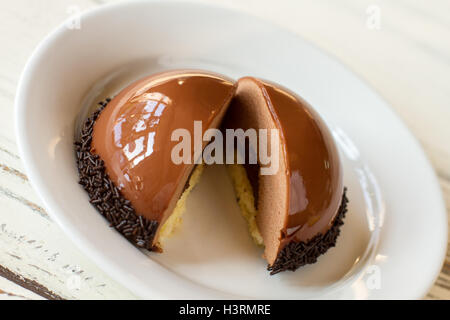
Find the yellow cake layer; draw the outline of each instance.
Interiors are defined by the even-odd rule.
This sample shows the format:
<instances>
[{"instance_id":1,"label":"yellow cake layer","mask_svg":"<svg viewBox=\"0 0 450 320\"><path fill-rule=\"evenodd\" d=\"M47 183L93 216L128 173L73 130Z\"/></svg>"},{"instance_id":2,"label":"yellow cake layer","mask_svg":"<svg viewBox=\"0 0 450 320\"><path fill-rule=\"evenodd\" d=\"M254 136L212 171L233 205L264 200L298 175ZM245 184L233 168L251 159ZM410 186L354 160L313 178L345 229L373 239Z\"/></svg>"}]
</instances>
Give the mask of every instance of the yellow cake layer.
<instances>
[{"instance_id":1,"label":"yellow cake layer","mask_svg":"<svg viewBox=\"0 0 450 320\"><path fill-rule=\"evenodd\" d=\"M159 232L159 243L161 244L165 239L169 238L182 223L182 216L186 208L186 201L191 191L198 183L204 169L204 164L197 165L192 173L188 183L188 187L184 191L179 199L173 212L162 226Z\"/></svg>"},{"instance_id":2,"label":"yellow cake layer","mask_svg":"<svg viewBox=\"0 0 450 320\"><path fill-rule=\"evenodd\" d=\"M263 240L256 223L257 210L255 204L255 200L252 187L244 167L239 164L226 165L228 173L231 178L236 198L242 214L247 223L250 235L255 243L260 246L263 246ZM159 232L159 243L160 245L174 233L182 224L182 216L186 208L186 201L191 191L198 183L204 169L204 164L198 164L194 170L189 180L188 185L177 202L176 206L173 212L162 226Z\"/></svg>"},{"instance_id":3,"label":"yellow cake layer","mask_svg":"<svg viewBox=\"0 0 450 320\"><path fill-rule=\"evenodd\" d=\"M255 200L254 196L253 189L249 180L245 169L243 165L237 164L231 164L226 166L229 175L230 175L239 207L243 216L248 224L249 232L251 236L256 244L262 246L263 244L263 239L261 235L257 226L256 221L257 210L255 204Z\"/></svg>"}]
</instances>

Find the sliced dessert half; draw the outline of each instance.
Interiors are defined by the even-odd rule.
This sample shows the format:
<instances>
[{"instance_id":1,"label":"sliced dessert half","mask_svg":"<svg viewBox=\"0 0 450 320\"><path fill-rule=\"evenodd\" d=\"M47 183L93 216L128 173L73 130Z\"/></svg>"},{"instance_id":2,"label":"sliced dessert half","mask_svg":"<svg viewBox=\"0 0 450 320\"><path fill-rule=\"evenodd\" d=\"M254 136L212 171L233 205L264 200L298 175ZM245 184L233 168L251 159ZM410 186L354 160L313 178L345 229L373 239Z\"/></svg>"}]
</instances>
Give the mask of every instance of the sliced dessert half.
<instances>
[{"instance_id":1,"label":"sliced dessert half","mask_svg":"<svg viewBox=\"0 0 450 320\"><path fill-rule=\"evenodd\" d=\"M220 124L235 90L233 82L217 74L198 71L173 71L158 74L142 79L125 88L115 97L105 105L103 111L95 113L85 124L77 150L80 175L80 182L90 194L91 201L116 229L138 246L153 250L161 250L161 240L169 235L179 221L187 195L200 177L202 166L198 165L194 172L194 166L206 142L201 143L199 152L195 153L194 138L194 121L201 121L201 132L195 132L202 136L207 129L215 128ZM174 148L186 134L190 138L188 148L183 150L185 159L182 163L172 157Z\"/></svg>"},{"instance_id":2,"label":"sliced dessert half","mask_svg":"<svg viewBox=\"0 0 450 320\"><path fill-rule=\"evenodd\" d=\"M347 200L345 196L341 163L335 143L329 129L321 118L306 101L287 89L269 82L249 77L238 80L236 93L224 120L223 129L268 129L277 129L279 134L276 138L267 133L268 151L271 144L279 144L278 152L272 156L278 163L278 170L273 174L262 174L261 169L268 166L261 161L258 151L249 143L245 143L244 155L237 155L246 160L244 165L235 164L229 165L229 172L233 181L239 205L249 225L251 233L256 242L265 246L264 256L268 263L268 268L273 274L286 270L294 270L303 265L315 262L317 258L335 244L346 209ZM253 152L258 154L257 164L249 164L249 154ZM260 147L259 141L255 148ZM262 140L259 134L258 141Z\"/></svg>"}]
</instances>

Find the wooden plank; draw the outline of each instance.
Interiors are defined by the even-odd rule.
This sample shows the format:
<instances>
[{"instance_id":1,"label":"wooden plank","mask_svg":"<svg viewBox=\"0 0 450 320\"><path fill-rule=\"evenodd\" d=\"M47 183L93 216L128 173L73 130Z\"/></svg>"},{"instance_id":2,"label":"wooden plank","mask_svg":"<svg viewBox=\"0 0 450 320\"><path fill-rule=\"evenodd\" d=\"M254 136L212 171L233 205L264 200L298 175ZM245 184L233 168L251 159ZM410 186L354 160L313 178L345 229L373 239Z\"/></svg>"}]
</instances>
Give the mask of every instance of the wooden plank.
<instances>
[{"instance_id":1,"label":"wooden plank","mask_svg":"<svg viewBox=\"0 0 450 320\"><path fill-rule=\"evenodd\" d=\"M84 256L49 217L27 178L18 154L14 133L14 96L19 75L28 57L36 45L49 31L68 17L67 9L74 2L50 0L35 2L21 1L1 1L0 6L0 19L4 27L1 30L3 44L8 50L0 50L0 209L0 274L12 281L0 277L0 288L3 292L0 298L13 298L17 296L34 299L40 296L47 298L84 299L109 299L114 298L125 299L136 298L129 291L113 281ZM87 9L96 5L93 1L76 1L80 9ZM18 290L17 283L29 289Z\"/></svg>"},{"instance_id":2,"label":"wooden plank","mask_svg":"<svg viewBox=\"0 0 450 320\"><path fill-rule=\"evenodd\" d=\"M6 268L0 266L0 275L8 280L17 284L25 289L26 289L37 294L41 297L52 300L62 300L62 297L54 293L36 281L25 278L22 276L13 272ZM23 297L18 295L0 290L0 294L6 294L10 297Z\"/></svg>"},{"instance_id":3,"label":"wooden plank","mask_svg":"<svg viewBox=\"0 0 450 320\"><path fill-rule=\"evenodd\" d=\"M23 170L22 165L14 149L7 145L0 138L0 209L0 251L4 254L0 255L0 274L10 280L46 298L57 299L61 298L79 299L136 298L129 291L113 281L87 259L83 257L76 247L66 237L55 223L50 218L32 189ZM9 152L1 152L5 148Z\"/></svg>"},{"instance_id":4,"label":"wooden plank","mask_svg":"<svg viewBox=\"0 0 450 320\"><path fill-rule=\"evenodd\" d=\"M0 277L0 300L41 300L46 299L38 294L25 288L22 286L3 277Z\"/></svg>"}]
</instances>

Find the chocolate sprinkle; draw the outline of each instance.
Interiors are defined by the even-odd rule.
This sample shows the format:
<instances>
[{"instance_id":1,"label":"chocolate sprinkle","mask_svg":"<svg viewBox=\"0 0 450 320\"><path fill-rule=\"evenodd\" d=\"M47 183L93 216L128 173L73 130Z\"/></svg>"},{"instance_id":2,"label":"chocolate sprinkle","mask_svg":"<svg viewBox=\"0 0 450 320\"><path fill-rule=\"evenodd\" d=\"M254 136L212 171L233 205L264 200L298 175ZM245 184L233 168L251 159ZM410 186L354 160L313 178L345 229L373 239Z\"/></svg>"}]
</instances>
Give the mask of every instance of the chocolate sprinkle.
<instances>
[{"instance_id":1,"label":"chocolate sprinkle","mask_svg":"<svg viewBox=\"0 0 450 320\"><path fill-rule=\"evenodd\" d=\"M279 253L273 265L266 268L270 272L270 276L286 270L294 271L298 268L307 264L311 264L316 262L318 257L326 252L330 248L335 246L337 238L340 233L340 227L344 224L343 220L347 211L347 206L348 200L346 196L346 188L344 188L341 204L332 226L325 234L318 234L310 240L306 242L297 242L293 241L286 245Z\"/></svg>"},{"instance_id":2,"label":"chocolate sprinkle","mask_svg":"<svg viewBox=\"0 0 450 320\"><path fill-rule=\"evenodd\" d=\"M91 203L97 210L104 217L108 220L109 224L124 236L132 243L138 247L158 251L159 249L152 245L156 231L158 227L158 222L154 220L150 220L138 215L133 208L130 201L125 199L122 195L120 191L111 180L106 172L104 162L98 155L91 153L91 146L94 124L100 113L110 101L108 97L105 101L99 102L100 108L91 115L84 123L81 132L80 137L75 143L76 159L79 176L79 183L87 192Z\"/></svg>"}]
</instances>

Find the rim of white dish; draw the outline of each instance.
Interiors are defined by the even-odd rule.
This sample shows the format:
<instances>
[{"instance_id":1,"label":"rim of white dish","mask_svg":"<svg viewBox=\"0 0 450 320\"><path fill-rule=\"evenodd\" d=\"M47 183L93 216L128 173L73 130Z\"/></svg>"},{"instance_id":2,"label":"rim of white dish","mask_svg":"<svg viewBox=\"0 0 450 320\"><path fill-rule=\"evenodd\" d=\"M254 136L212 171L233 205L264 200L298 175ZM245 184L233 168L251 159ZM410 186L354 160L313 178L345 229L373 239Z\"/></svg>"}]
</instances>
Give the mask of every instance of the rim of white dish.
<instances>
[{"instance_id":1,"label":"rim of white dish","mask_svg":"<svg viewBox=\"0 0 450 320\"><path fill-rule=\"evenodd\" d=\"M26 106L23 101L28 88L32 84L30 79L36 68L36 62L45 52L47 46L61 36L67 31L65 20L44 38L33 51L21 73L17 89L15 103L15 128L19 152L31 183L51 216L79 248L100 265L110 275L129 288L126 275L120 276L118 272L121 268L111 265L106 257L89 242L83 238L76 229L71 227L63 216L53 213L54 202L51 196L47 194L47 190L32 160L33 156L29 148L25 134L22 114L26 111ZM268 20L231 8L216 4L207 4L203 2L172 0L168 1L156 0L147 1L133 0L133 1L105 4L82 13L81 19L89 18L102 12L141 3L158 6L158 4L171 5L181 4L186 5L193 5L209 9L220 9L231 13L250 17L272 26L277 29L298 38L326 56L335 63L342 66L360 82L371 91L375 93L378 99L388 105L381 95L365 81L339 60L313 43L301 37L290 30L279 26ZM417 150L421 152L426 161L426 170L429 171L434 188L439 195L439 206L442 213L442 233L443 243L447 243L447 218L443 199L436 175L426 155L417 140L393 109L389 108L393 116L401 127L406 131ZM439 274L446 254L446 245L443 245L439 254L436 254L436 260L426 276L430 281L418 288L412 296L414 298L421 298L426 294ZM152 290L147 287L143 288L133 282L133 292L138 294ZM195 284L194 287L201 286L206 293L210 288ZM221 293L217 290L213 289L217 298ZM162 297L160 292L154 291L154 295ZM222 298L230 297L227 293L222 293Z\"/></svg>"}]
</instances>

